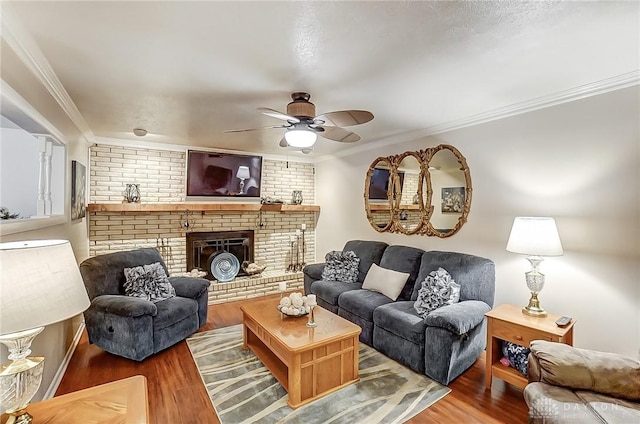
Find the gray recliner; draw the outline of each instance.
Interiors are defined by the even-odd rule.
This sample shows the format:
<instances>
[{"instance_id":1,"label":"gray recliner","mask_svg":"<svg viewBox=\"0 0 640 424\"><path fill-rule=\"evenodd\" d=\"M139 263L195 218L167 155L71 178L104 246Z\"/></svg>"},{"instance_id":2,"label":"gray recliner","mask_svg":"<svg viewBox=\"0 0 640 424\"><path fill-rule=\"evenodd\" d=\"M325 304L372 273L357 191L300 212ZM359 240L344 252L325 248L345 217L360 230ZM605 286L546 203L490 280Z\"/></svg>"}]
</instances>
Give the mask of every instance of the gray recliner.
<instances>
[{"instance_id":1,"label":"gray recliner","mask_svg":"<svg viewBox=\"0 0 640 424\"><path fill-rule=\"evenodd\" d=\"M85 321L90 342L113 354L138 361L169 347L189 336L207 322L209 280L187 277L169 277L169 281L175 290L176 296L156 303L140 298L126 296L123 285L125 281L124 268L128 268L160 262L168 276L167 267L156 248L146 248L113 253L88 258L79 266L91 303L90 307L84 312Z\"/></svg>"}]
</instances>

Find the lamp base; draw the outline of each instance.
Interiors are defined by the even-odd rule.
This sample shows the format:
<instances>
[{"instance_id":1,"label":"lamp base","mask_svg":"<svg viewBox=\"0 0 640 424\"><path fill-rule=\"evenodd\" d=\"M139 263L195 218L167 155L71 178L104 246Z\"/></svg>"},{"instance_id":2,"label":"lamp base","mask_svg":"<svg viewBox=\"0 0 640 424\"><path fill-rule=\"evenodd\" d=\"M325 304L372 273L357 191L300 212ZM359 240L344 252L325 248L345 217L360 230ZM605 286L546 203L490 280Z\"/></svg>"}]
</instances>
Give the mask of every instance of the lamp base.
<instances>
[{"instance_id":1,"label":"lamp base","mask_svg":"<svg viewBox=\"0 0 640 424\"><path fill-rule=\"evenodd\" d=\"M522 309L522 313L530 316L537 317L546 317L547 313L540 305L540 303L537 297L538 293L532 291L529 301L528 305Z\"/></svg>"},{"instance_id":2,"label":"lamp base","mask_svg":"<svg viewBox=\"0 0 640 424\"><path fill-rule=\"evenodd\" d=\"M33 422L33 417L24 409L11 413L5 424L29 424Z\"/></svg>"}]
</instances>

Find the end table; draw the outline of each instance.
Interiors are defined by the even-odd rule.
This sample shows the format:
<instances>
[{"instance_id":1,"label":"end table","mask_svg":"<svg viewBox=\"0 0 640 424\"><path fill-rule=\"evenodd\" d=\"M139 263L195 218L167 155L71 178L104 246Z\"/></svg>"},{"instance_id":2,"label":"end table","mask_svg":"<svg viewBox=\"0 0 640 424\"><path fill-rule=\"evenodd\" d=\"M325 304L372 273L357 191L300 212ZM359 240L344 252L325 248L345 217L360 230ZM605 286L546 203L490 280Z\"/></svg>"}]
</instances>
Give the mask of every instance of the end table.
<instances>
[{"instance_id":1,"label":"end table","mask_svg":"<svg viewBox=\"0 0 640 424\"><path fill-rule=\"evenodd\" d=\"M497 377L522 389L527 385L528 379L515 369L501 364L500 360L502 356L501 341L508 341L520 345L529 347L531 340L544 340L573 345L573 327L576 322L575 318L568 326L563 328L556 326L555 321L561 316L552 314L542 318L529 316L522 313L521 308L513 305L503 304L486 313L487 321L486 371L485 378L486 388L490 390L493 376Z\"/></svg>"}]
</instances>

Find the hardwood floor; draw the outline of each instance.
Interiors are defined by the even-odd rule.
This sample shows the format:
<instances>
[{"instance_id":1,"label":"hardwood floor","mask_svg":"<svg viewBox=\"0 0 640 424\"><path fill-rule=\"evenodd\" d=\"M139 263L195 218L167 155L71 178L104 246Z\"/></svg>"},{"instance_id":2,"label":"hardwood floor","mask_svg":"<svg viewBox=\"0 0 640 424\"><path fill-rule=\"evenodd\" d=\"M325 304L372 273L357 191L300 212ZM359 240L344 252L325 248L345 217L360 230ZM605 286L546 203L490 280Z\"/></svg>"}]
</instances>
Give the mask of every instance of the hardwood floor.
<instances>
[{"instance_id":1,"label":"hardwood floor","mask_svg":"<svg viewBox=\"0 0 640 424\"><path fill-rule=\"evenodd\" d=\"M85 332L73 356L56 394L60 395L139 374L147 376L150 419L151 424L193 424L197 423L214 424L219 422L186 344L184 341L141 362L137 362L112 355L89 343ZM520 390L495 378L490 392L484 389L484 355L466 372L450 385L451 393L408 422L413 424L428 423L527 423L527 408ZM210 306L207 323L200 332L242 323L240 307L242 301Z\"/></svg>"}]
</instances>

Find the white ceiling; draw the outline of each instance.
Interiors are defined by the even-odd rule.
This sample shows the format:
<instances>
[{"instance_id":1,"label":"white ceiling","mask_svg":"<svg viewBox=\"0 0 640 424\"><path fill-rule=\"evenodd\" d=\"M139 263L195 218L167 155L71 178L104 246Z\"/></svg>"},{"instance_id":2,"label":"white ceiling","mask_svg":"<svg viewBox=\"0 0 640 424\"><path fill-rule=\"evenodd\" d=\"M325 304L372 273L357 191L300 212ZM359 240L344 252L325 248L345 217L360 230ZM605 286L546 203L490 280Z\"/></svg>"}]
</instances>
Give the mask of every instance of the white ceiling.
<instances>
[{"instance_id":1,"label":"white ceiling","mask_svg":"<svg viewBox=\"0 0 640 424\"><path fill-rule=\"evenodd\" d=\"M33 39L75 104L95 137L140 140L130 132L135 126L149 130L146 140L185 145L276 154L287 152L278 145L284 131L280 129L224 134L222 130L276 125L282 122L258 113L255 108L268 107L285 112L292 91L308 91L319 113L347 109L368 109L376 116L372 122L348 128L362 136L361 144L394 140L404 135L459 122L479 114L511 108L540 98L563 99L562 93L598 83L630 73L640 70L640 2L544 2L540 1L458 2L224 2L88 1L2 2L3 10L11 12L5 20ZM346 146L320 137L313 155L335 153Z\"/></svg>"}]
</instances>

